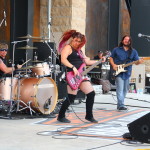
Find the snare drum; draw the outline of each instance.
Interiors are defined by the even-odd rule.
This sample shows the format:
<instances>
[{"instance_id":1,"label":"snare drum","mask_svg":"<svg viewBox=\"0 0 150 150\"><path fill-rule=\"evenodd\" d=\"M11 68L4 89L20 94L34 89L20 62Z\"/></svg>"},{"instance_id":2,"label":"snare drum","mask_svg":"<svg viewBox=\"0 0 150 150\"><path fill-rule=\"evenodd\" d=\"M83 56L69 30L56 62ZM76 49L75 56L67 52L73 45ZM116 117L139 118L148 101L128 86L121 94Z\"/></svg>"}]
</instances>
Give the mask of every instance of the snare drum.
<instances>
[{"instance_id":1,"label":"snare drum","mask_svg":"<svg viewBox=\"0 0 150 150\"><path fill-rule=\"evenodd\" d=\"M32 72L33 76L37 76L44 77L50 75L51 71L51 68L47 62L43 62L45 63L38 63L34 66L36 67L31 69L33 73Z\"/></svg>"},{"instance_id":2,"label":"snare drum","mask_svg":"<svg viewBox=\"0 0 150 150\"><path fill-rule=\"evenodd\" d=\"M15 90L17 86L18 80L18 78L14 77L13 78L9 77L4 77L6 78L1 78L0 81L0 100L10 100L14 99L15 95ZM11 95L11 86L12 88L12 98ZM11 82L11 78L12 80L12 85Z\"/></svg>"},{"instance_id":3,"label":"snare drum","mask_svg":"<svg viewBox=\"0 0 150 150\"><path fill-rule=\"evenodd\" d=\"M34 110L42 113L43 114L50 114L54 109L56 105L58 97L58 92L56 84L53 79L52 79L48 77L43 77L45 78L25 78L21 79L20 84L20 98L18 98L27 104L30 100L31 104L31 106L33 109Z\"/></svg>"}]
</instances>

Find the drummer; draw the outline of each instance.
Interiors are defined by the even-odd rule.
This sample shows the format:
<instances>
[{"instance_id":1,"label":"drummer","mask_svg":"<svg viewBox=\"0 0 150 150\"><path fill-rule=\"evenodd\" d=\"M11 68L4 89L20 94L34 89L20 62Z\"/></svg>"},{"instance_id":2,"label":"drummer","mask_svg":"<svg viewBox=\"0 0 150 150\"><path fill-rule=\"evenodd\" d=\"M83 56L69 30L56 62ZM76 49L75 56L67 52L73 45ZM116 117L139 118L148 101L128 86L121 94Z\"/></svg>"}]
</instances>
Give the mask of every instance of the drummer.
<instances>
[{"instance_id":1,"label":"drummer","mask_svg":"<svg viewBox=\"0 0 150 150\"><path fill-rule=\"evenodd\" d=\"M0 43L0 77L7 76L7 73L9 77L13 70L14 71L16 69L18 69L22 67L22 65L17 65L13 67L7 67L6 62L6 57L8 50L8 45L5 43Z\"/></svg>"}]
</instances>

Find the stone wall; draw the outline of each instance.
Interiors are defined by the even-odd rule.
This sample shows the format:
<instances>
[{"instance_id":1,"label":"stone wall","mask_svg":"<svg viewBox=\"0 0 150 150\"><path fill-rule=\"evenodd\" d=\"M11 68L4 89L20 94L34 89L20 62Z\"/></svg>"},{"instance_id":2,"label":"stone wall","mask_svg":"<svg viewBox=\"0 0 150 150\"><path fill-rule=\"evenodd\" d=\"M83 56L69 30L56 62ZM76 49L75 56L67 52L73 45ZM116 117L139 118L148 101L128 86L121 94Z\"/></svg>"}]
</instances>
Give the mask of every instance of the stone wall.
<instances>
[{"instance_id":1,"label":"stone wall","mask_svg":"<svg viewBox=\"0 0 150 150\"><path fill-rule=\"evenodd\" d=\"M87 15L86 12L90 10L86 10L88 0L51 0L51 19L52 17L51 24L51 42L55 42L58 47L59 40L63 32L70 29L75 29L84 34L86 34L85 32L87 27L87 23L86 25L87 20L85 19L88 19L86 15ZM130 16L129 16L125 1L123 0L121 0L120 3L120 37L121 37L126 34L130 34ZM48 36L48 20L47 16L48 10L48 0L40 0L40 32L41 36ZM150 72L150 59L145 61L146 68L146 72ZM101 5L103 6L107 5L107 0L103 1L100 0L99 3L105 2L105 5ZM106 20L102 19L102 16L98 16L101 17L101 21L105 21L106 23ZM103 9L103 8L104 7L100 8Z\"/></svg>"},{"instance_id":2,"label":"stone wall","mask_svg":"<svg viewBox=\"0 0 150 150\"><path fill-rule=\"evenodd\" d=\"M47 19L48 14L47 16L48 10L48 0L40 0L40 35L42 36L46 36L47 38L48 34L48 17Z\"/></svg>"},{"instance_id":3,"label":"stone wall","mask_svg":"<svg viewBox=\"0 0 150 150\"><path fill-rule=\"evenodd\" d=\"M121 20L120 29L120 37L123 37L125 35L130 35L130 18L128 10L126 5L125 0L122 0L120 1L121 5L121 9L120 12L121 10L120 17L121 15L121 19L120 22Z\"/></svg>"},{"instance_id":4,"label":"stone wall","mask_svg":"<svg viewBox=\"0 0 150 150\"><path fill-rule=\"evenodd\" d=\"M59 41L61 36L63 33L64 32L71 29L75 29L80 32L84 34L85 33L85 29L86 11L86 0L52 0L52 10L51 8L52 24L51 29L55 38L56 45L58 46ZM52 42L54 40L52 36L51 37Z\"/></svg>"}]
</instances>

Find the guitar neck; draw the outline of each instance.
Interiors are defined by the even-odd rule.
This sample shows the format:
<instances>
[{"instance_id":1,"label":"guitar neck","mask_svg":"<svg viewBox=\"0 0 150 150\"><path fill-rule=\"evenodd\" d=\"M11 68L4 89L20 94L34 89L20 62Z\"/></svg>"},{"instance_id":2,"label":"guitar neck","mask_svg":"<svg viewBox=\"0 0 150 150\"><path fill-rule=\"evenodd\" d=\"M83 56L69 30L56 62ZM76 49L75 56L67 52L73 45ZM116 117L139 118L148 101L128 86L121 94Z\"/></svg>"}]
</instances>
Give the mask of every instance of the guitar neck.
<instances>
[{"instance_id":1,"label":"guitar neck","mask_svg":"<svg viewBox=\"0 0 150 150\"><path fill-rule=\"evenodd\" d=\"M131 65L136 63L137 62L139 61L137 60L138 61L133 61L133 62L123 65L123 67L127 67Z\"/></svg>"},{"instance_id":2,"label":"guitar neck","mask_svg":"<svg viewBox=\"0 0 150 150\"><path fill-rule=\"evenodd\" d=\"M83 76L85 75L90 71L96 66L102 62L101 58L100 60L93 64L92 66L88 67L88 69L87 69L80 74Z\"/></svg>"}]
</instances>

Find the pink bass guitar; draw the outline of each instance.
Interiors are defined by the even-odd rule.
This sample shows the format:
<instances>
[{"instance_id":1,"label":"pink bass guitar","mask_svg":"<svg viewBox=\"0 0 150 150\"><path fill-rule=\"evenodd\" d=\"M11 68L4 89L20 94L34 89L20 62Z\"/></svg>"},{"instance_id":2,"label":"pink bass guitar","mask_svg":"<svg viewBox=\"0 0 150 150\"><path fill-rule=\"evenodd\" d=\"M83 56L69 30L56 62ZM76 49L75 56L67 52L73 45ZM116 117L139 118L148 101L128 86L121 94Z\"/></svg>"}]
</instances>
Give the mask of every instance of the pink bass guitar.
<instances>
[{"instance_id":1,"label":"pink bass guitar","mask_svg":"<svg viewBox=\"0 0 150 150\"><path fill-rule=\"evenodd\" d=\"M96 66L102 62L101 58L100 60L96 62L96 63L89 67L85 70L86 65L87 64L83 63L78 70L79 71L79 75L77 75L75 76L73 71L67 73L66 78L67 82L73 91L74 90L78 89L78 88L83 80L85 80L88 78L84 77L84 76ZM110 54L105 56L106 58L110 56Z\"/></svg>"}]
</instances>

